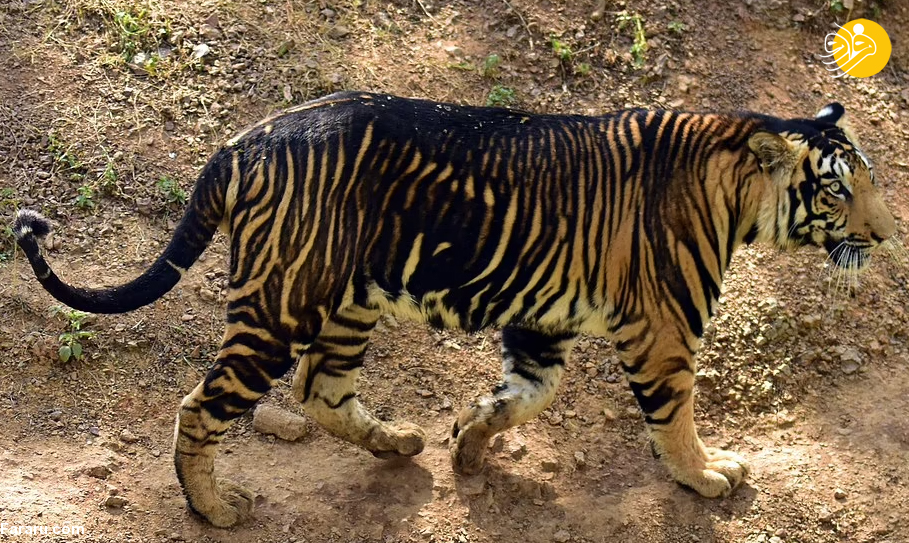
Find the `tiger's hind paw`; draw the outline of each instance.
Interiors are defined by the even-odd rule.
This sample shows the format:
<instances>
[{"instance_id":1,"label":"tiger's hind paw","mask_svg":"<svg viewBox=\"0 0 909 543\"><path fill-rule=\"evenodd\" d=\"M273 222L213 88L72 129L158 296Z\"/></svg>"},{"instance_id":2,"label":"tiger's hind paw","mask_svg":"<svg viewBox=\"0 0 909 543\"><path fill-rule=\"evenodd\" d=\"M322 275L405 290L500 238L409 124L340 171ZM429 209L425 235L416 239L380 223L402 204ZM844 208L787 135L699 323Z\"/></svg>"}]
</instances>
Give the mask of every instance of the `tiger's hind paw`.
<instances>
[{"instance_id":1,"label":"tiger's hind paw","mask_svg":"<svg viewBox=\"0 0 909 543\"><path fill-rule=\"evenodd\" d=\"M195 513L209 521L214 526L224 528L232 527L251 517L254 506L255 494L246 488L228 479L219 479L217 485L217 493L212 501L205 503L191 503L190 507Z\"/></svg>"},{"instance_id":2,"label":"tiger's hind paw","mask_svg":"<svg viewBox=\"0 0 909 543\"><path fill-rule=\"evenodd\" d=\"M409 457L414 456L422 452L425 446L425 431L420 427L410 422L400 422L395 424L383 425L381 434L376 433L368 446L373 455L379 458L391 458L399 456Z\"/></svg>"}]
</instances>

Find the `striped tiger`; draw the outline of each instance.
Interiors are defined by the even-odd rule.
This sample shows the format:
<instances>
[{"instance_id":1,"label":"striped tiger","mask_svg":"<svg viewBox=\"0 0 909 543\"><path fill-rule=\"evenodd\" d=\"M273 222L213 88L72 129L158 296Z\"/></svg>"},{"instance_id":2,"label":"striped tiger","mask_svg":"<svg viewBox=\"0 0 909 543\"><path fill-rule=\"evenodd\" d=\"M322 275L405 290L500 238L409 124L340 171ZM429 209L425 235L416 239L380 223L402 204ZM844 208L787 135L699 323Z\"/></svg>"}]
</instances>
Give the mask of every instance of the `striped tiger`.
<instances>
[{"instance_id":1,"label":"striped tiger","mask_svg":"<svg viewBox=\"0 0 909 543\"><path fill-rule=\"evenodd\" d=\"M216 450L231 422L251 408L297 361L291 389L309 416L331 433L379 456L420 454L425 433L415 424L380 422L358 399L356 386L371 333L382 314L389 313L442 327L473 331L502 326L503 377L499 386L462 410L451 428L449 447L454 470L467 475L481 470L490 437L536 416L552 402L577 335L587 333L612 339L648 426L653 449L677 481L708 497L725 497L747 476L748 463L736 453L704 446L694 425L695 352L720 294L721 281L736 247L756 241L787 249L810 244L825 247L838 267L864 270L873 251L895 232L895 223L875 187L872 166L857 146L840 103L829 104L814 118L782 119L754 113L699 114L657 110L626 110L597 117L535 114L509 109L471 107L347 91L297 106L253 126L216 151L201 173L185 213L166 249L140 277L118 287L98 289L74 288L57 277L40 253L38 239L50 232L50 223L34 211L20 211L13 229L42 286L61 303L86 312L125 313L155 301L169 291L206 248L219 226L229 235L230 267L225 334L212 368L180 405L175 428L174 463L189 508L217 526L229 527L251 515L254 493L213 473Z\"/></svg>"}]
</instances>

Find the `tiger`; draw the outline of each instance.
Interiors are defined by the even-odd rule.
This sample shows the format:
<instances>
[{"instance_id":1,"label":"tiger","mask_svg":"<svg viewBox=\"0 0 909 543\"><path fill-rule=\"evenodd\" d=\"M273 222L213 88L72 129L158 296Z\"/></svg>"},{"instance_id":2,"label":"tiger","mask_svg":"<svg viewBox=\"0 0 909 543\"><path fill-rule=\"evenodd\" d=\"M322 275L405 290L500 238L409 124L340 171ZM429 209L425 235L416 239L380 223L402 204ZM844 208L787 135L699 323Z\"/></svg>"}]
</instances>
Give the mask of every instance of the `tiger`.
<instances>
[{"instance_id":1,"label":"tiger","mask_svg":"<svg viewBox=\"0 0 909 543\"><path fill-rule=\"evenodd\" d=\"M860 149L843 105L831 102L814 117L786 119L752 112L698 113L656 109L627 109L598 116L550 115L506 108L478 107L349 90L309 101L266 118L221 145L202 169L183 216L164 251L137 279L111 288L81 289L61 280L42 255L38 241L52 230L50 221L31 209L19 211L12 229L40 284L59 302L88 313L125 313L156 301L173 288L221 229L228 238L230 263L224 337L209 372L183 400L176 416L173 450L175 470L189 509L217 527L230 527L252 517L255 493L228 479L216 477L213 461L226 430L296 364L291 390L307 415L330 433L380 457L413 456L425 449L425 432L412 422L379 420L358 398L357 384L370 336L382 314L389 314L443 328L474 332L491 327L501 329L502 381L458 412L447 443L456 474L480 473L491 437L536 417L553 402L573 345L581 333L611 340L643 416L653 453L677 482L706 497L726 497L748 477L749 463L736 452L705 446L694 423L695 356L721 293L722 280L737 247L759 242L787 250L810 245L825 248L834 266L854 271L866 270L873 253L895 234L896 224L876 186L872 163Z\"/></svg>"}]
</instances>

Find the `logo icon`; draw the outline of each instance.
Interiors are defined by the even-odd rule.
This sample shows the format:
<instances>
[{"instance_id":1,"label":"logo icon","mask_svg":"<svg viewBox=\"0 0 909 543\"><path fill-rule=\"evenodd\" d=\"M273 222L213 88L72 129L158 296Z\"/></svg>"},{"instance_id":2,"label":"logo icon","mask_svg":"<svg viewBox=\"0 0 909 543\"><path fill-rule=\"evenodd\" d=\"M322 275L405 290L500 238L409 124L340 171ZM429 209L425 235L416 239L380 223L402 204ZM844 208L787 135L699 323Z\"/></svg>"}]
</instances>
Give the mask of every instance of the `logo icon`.
<instances>
[{"instance_id":1,"label":"logo icon","mask_svg":"<svg viewBox=\"0 0 909 543\"><path fill-rule=\"evenodd\" d=\"M824 36L824 51L828 54L820 55L829 72L840 72L832 77L838 78L848 74L854 77L869 77L884 69L890 59L890 37L881 25L867 19L857 19L840 26L838 32L832 32Z\"/></svg>"},{"instance_id":2,"label":"logo icon","mask_svg":"<svg viewBox=\"0 0 909 543\"><path fill-rule=\"evenodd\" d=\"M840 26L838 31L829 33L825 37L824 44L826 55L820 55L829 72L840 71L833 77L838 78L847 74L854 77L861 78L868 77L876 74L884 68L889 60L892 46L888 34L880 25L867 19L857 19Z\"/></svg>"}]
</instances>

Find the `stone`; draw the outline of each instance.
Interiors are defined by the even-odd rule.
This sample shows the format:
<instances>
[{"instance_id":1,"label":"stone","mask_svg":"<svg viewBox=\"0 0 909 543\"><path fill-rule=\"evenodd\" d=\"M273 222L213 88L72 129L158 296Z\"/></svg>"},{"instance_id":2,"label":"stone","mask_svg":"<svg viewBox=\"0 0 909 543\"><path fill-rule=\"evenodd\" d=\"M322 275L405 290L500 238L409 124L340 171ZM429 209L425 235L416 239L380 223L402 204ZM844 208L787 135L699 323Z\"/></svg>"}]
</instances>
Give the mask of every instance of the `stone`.
<instances>
[{"instance_id":1,"label":"stone","mask_svg":"<svg viewBox=\"0 0 909 543\"><path fill-rule=\"evenodd\" d=\"M124 507L124 506L128 505L128 500L121 496L113 495L106 498L104 502L104 505L109 508L119 509Z\"/></svg>"},{"instance_id":2,"label":"stone","mask_svg":"<svg viewBox=\"0 0 909 543\"><path fill-rule=\"evenodd\" d=\"M571 538L570 533L565 529L556 531L553 535L553 540L558 543L567 543Z\"/></svg>"},{"instance_id":3,"label":"stone","mask_svg":"<svg viewBox=\"0 0 909 543\"><path fill-rule=\"evenodd\" d=\"M199 60L207 56L211 53L211 47L204 43L200 43L193 47L192 58Z\"/></svg>"},{"instance_id":4,"label":"stone","mask_svg":"<svg viewBox=\"0 0 909 543\"><path fill-rule=\"evenodd\" d=\"M307 436L309 431L304 418L296 414L268 405L260 405L255 411L253 418L253 429L261 434L272 435L280 439L291 442L298 441Z\"/></svg>"},{"instance_id":5,"label":"stone","mask_svg":"<svg viewBox=\"0 0 909 543\"><path fill-rule=\"evenodd\" d=\"M119 439L125 443L131 444L136 442L140 439L128 429L123 429L119 435Z\"/></svg>"},{"instance_id":6,"label":"stone","mask_svg":"<svg viewBox=\"0 0 909 543\"><path fill-rule=\"evenodd\" d=\"M350 31L346 26L342 25L337 25L328 30L328 37L334 39L341 39L349 35Z\"/></svg>"},{"instance_id":7,"label":"stone","mask_svg":"<svg viewBox=\"0 0 909 543\"><path fill-rule=\"evenodd\" d=\"M112 471L108 466L104 465L96 465L87 467L83 470L85 474L98 479L107 479L111 475Z\"/></svg>"}]
</instances>

